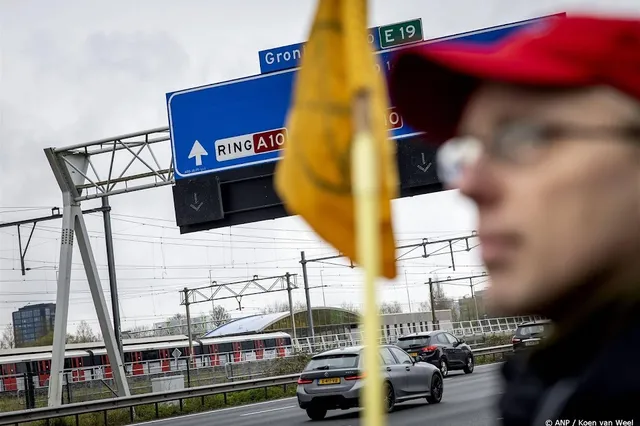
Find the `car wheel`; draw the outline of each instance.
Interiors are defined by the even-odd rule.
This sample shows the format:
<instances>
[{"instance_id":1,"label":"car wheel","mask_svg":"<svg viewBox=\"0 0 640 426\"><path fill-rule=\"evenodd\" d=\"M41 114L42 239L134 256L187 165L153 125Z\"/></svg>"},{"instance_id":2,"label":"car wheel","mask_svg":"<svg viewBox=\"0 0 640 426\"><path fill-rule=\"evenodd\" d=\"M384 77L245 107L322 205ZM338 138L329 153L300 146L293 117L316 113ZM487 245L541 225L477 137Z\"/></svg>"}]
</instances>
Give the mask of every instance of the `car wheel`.
<instances>
[{"instance_id":1,"label":"car wheel","mask_svg":"<svg viewBox=\"0 0 640 426\"><path fill-rule=\"evenodd\" d=\"M473 372L474 370L474 359L472 355L468 355L465 364L465 368L464 366L463 370L465 374L469 374Z\"/></svg>"},{"instance_id":2,"label":"car wheel","mask_svg":"<svg viewBox=\"0 0 640 426\"><path fill-rule=\"evenodd\" d=\"M393 411L395 404L395 395L394 390L392 386L389 382L385 382L383 389L384 406L388 414Z\"/></svg>"},{"instance_id":3,"label":"car wheel","mask_svg":"<svg viewBox=\"0 0 640 426\"><path fill-rule=\"evenodd\" d=\"M435 372L431 380L430 395L425 399L431 404L439 403L442 399L443 393L443 380L441 375Z\"/></svg>"},{"instance_id":4,"label":"car wheel","mask_svg":"<svg viewBox=\"0 0 640 426\"><path fill-rule=\"evenodd\" d=\"M307 408L306 410L308 417L312 420L316 421L324 419L327 413L327 410L323 408L314 407L312 408Z\"/></svg>"},{"instance_id":5,"label":"car wheel","mask_svg":"<svg viewBox=\"0 0 640 426\"><path fill-rule=\"evenodd\" d=\"M439 365L440 373L441 371L443 377L447 377L449 373L447 361L446 362L445 358L441 358L440 361L440 367Z\"/></svg>"}]
</instances>

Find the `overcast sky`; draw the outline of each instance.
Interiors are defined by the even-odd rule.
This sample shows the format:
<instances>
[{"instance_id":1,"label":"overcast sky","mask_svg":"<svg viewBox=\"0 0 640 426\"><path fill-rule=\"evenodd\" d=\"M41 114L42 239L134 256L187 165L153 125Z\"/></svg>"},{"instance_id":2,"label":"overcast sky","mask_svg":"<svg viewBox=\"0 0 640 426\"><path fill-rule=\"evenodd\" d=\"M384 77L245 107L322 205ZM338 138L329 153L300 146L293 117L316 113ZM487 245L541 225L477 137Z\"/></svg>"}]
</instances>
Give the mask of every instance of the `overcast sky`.
<instances>
[{"instance_id":1,"label":"overcast sky","mask_svg":"<svg viewBox=\"0 0 640 426\"><path fill-rule=\"evenodd\" d=\"M166 92L260 73L257 51L306 40L316 1L294 0L213 0L59 1L0 0L0 222L49 215L53 206L61 206L61 196L42 149L63 146L167 125ZM210 278L224 283L254 276L274 276L287 272L300 274L294 300L304 300L299 257L303 249L309 258L333 253L296 217L181 236L175 224L171 188L167 187L112 197L114 239L123 328L150 323L183 311L179 303L178 289L208 284ZM640 14L639 0L393 0L371 2L370 26L421 17L427 39L559 12L590 11ZM16 227L0 229L0 327L11 322L11 312L28 303L54 302L59 252L60 221L50 221L37 226L26 258L27 276L21 276ZM474 229L475 211L472 205L453 191L394 201L395 224L399 243L466 235ZM403 261L397 281L380 283L379 298L415 308L429 296L423 284L433 270L440 277L482 271L477 250L455 255L460 269L452 274L448 255ZM327 286L311 290L312 305L360 304L361 292L358 272L337 264L309 263L311 286ZM98 332L97 320L77 248L74 257L69 327L72 332L80 320L88 320ZM86 219L107 298L109 298L102 216L89 214ZM286 297L285 292L242 299L247 311ZM469 294L469 287L448 285L445 291L455 299ZM171 146L167 143L159 147L160 155L168 160ZM195 313L211 309L209 303L192 306ZM228 310L238 309L234 300L220 301ZM99 205L94 201L83 204L85 208ZM441 245L430 250L443 252Z\"/></svg>"}]
</instances>

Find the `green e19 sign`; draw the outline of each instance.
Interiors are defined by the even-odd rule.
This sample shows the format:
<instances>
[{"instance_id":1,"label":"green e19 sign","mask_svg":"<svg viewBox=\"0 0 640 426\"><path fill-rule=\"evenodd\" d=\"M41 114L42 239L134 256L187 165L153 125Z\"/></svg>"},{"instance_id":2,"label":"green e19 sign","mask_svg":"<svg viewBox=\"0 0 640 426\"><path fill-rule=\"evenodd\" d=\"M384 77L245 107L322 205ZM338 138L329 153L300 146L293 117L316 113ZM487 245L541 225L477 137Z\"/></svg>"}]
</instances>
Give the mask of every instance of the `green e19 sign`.
<instances>
[{"instance_id":1,"label":"green e19 sign","mask_svg":"<svg viewBox=\"0 0 640 426\"><path fill-rule=\"evenodd\" d=\"M383 49L394 47L423 40L423 32L421 18L411 20L379 27L380 47Z\"/></svg>"}]
</instances>

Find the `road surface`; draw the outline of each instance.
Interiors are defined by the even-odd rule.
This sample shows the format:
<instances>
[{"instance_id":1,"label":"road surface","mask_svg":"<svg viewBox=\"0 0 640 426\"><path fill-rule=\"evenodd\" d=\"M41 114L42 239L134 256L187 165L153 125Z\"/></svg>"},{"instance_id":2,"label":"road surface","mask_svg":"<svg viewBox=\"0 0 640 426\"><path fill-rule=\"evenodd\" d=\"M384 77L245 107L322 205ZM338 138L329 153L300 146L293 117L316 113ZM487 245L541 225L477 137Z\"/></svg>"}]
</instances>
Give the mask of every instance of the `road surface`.
<instances>
[{"instance_id":1,"label":"road surface","mask_svg":"<svg viewBox=\"0 0 640 426\"><path fill-rule=\"evenodd\" d=\"M498 369L500 364L478 366L470 376L458 371L451 372L449 377L445 379L443 400L438 404L430 405L425 401L419 400L398 404L393 412L388 416L388 426L423 426L427 424L436 424L440 426L474 426L495 425L499 416L494 409L496 400L502 390L501 380ZM281 400L266 402L148 422L141 424L152 426L194 426L198 425L235 426L315 425L328 426L360 426L359 409L329 411L324 421L311 422L305 411L299 408L295 397Z\"/></svg>"}]
</instances>

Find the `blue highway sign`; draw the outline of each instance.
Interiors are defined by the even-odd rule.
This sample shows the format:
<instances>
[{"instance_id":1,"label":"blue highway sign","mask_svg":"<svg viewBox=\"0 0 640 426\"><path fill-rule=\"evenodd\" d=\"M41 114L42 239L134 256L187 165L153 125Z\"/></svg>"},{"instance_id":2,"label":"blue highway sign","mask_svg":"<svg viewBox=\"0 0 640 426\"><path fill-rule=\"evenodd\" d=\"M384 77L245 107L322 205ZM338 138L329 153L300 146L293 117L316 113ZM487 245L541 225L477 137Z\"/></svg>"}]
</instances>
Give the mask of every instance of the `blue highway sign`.
<instances>
[{"instance_id":1,"label":"blue highway sign","mask_svg":"<svg viewBox=\"0 0 640 426\"><path fill-rule=\"evenodd\" d=\"M176 180L277 160L287 136L286 122L294 80L297 69L290 69L267 74L263 74L174 92L166 94L169 124ZM428 41L422 43L431 43L454 39L485 44L500 40L515 31L548 16L510 24ZM399 139L417 135L416 131L404 124L392 106L387 117L390 138ZM409 48L403 45L395 49L378 52L378 63L382 72L388 72L392 51Z\"/></svg>"},{"instance_id":2,"label":"blue highway sign","mask_svg":"<svg viewBox=\"0 0 640 426\"><path fill-rule=\"evenodd\" d=\"M293 44L264 50L258 52L261 73L263 74L295 68L299 66L299 62L304 51L304 43ZM380 44L379 27L374 27L369 29L369 41L372 45L375 51L380 51Z\"/></svg>"}]
</instances>

